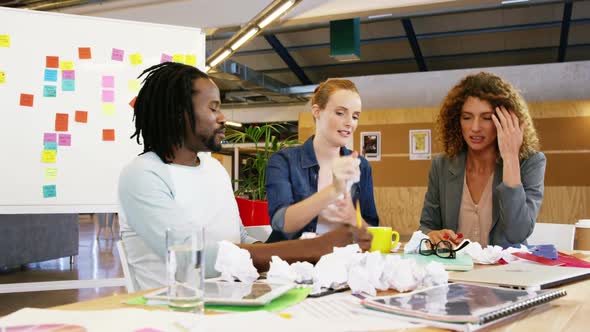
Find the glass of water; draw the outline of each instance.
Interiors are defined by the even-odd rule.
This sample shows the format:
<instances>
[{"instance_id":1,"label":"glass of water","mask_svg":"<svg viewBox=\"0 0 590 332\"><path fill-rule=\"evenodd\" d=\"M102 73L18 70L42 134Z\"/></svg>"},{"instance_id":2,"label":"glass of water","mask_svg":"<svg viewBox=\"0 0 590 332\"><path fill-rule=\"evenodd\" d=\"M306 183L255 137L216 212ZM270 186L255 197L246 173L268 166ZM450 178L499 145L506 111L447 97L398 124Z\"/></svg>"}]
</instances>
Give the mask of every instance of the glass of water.
<instances>
[{"instance_id":1,"label":"glass of water","mask_svg":"<svg viewBox=\"0 0 590 332\"><path fill-rule=\"evenodd\" d=\"M192 226L194 227L172 228L166 230L166 239L167 257L166 261L167 281L167 294L169 301L169 307L174 310L188 311L204 314L204 261L204 233L202 227Z\"/></svg>"}]
</instances>

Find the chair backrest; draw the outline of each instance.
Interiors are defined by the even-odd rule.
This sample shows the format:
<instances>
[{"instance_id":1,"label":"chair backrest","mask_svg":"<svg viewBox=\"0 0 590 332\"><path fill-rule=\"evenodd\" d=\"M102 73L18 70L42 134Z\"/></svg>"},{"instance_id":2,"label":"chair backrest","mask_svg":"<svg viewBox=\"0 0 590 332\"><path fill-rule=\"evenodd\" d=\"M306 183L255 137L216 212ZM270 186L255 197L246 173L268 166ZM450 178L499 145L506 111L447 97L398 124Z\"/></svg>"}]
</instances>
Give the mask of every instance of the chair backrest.
<instances>
[{"instance_id":1,"label":"chair backrest","mask_svg":"<svg viewBox=\"0 0 590 332\"><path fill-rule=\"evenodd\" d=\"M272 231L272 230L271 226L267 225L265 226L249 226L245 227L245 229L249 236L250 236L262 242L266 242L266 241L269 237Z\"/></svg>"},{"instance_id":2,"label":"chair backrest","mask_svg":"<svg viewBox=\"0 0 590 332\"><path fill-rule=\"evenodd\" d=\"M136 292L135 291L135 287L134 285L132 276L131 276L129 267L127 259L127 255L125 250L123 241L119 240L121 241L117 241L117 248L120 260L121 265L123 269L125 284L128 293Z\"/></svg>"},{"instance_id":3,"label":"chair backrest","mask_svg":"<svg viewBox=\"0 0 590 332\"><path fill-rule=\"evenodd\" d=\"M541 223L537 222L532 233L527 240L528 244L554 244L558 250L573 250L574 244L575 225L569 224Z\"/></svg>"}]
</instances>

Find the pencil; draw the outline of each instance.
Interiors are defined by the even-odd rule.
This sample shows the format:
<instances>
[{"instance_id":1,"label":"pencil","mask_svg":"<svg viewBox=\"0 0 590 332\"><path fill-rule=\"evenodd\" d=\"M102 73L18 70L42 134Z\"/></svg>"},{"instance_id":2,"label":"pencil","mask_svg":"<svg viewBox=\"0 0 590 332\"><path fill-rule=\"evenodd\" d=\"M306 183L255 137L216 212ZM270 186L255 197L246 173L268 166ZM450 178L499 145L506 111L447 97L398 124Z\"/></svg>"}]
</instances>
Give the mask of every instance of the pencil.
<instances>
[{"instance_id":1,"label":"pencil","mask_svg":"<svg viewBox=\"0 0 590 332\"><path fill-rule=\"evenodd\" d=\"M357 228L362 228L362 219L360 209L360 200L357 200L356 203L356 212L357 224Z\"/></svg>"}]
</instances>

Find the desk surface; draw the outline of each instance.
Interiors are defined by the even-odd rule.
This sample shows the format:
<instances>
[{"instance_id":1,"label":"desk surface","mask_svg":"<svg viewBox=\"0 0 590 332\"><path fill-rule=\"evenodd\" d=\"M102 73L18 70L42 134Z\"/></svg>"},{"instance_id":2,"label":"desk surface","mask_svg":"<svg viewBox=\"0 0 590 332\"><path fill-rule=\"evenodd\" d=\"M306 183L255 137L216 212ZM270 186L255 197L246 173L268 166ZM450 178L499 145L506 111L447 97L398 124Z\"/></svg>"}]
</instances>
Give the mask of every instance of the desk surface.
<instances>
[{"instance_id":1,"label":"desk surface","mask_svg":"<svg viewBox=\"0 0 590 332\"><path fill-rule=\"evenodd\" d=\"M514 320L493 326L493 331L583 331L588 330L588 325L590 321L590 290L590 280L586 280L559 287L567 290L568 295L552 302L551 306L547 308L544 307L533 310L522 315L517 316ZM127 307L140 307L149 310L160 310L156 307L140 306L131 306L122 303L131 298L147 293L148 291L143 291L130 294L124 294L111 296L94 300L55 307L52 309L73 310L97 310L114 309ZM412 329L412 331L444 331L437 328L426 327L428 328ZM477 268L485 268L485 266L477 266ZM579 258L589 258L585 255Z\"/></svg>"}]
</instances>

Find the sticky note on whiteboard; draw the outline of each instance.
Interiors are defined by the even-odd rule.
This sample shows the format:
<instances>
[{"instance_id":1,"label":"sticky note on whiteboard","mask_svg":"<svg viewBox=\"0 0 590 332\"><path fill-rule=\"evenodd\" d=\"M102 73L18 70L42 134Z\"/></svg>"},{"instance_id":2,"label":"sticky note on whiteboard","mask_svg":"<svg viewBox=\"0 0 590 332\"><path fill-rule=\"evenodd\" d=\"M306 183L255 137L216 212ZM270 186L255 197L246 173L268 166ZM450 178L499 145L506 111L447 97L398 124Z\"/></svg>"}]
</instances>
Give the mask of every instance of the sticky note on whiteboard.
<instances>
[{"instance_id":1,"label":"sticky note on whiteboard","mask_svg":"<svg viewBox=\"0 0 590 332\"><path fill-rule=\"evenodd\" d=\"M140 89L140 81L138 80L134 79L128 81L128 90L132 92L138 92Z\"/></svg>"},{"instance_id":2,"label":"sticky note on whiteboard","mask_svg":"<svg viewBox=\"0 0 590 332\"><path fill-rule=\"evenodd\" d=\"M120 61L122 62L124 58L124 50L120 49L113 48L112 50L112 54L111 59L115 61Z\"/></svg>"},{"instance_id":3,"label":"sticky note on whiteboard","mask_svg":"<svg viewBox=\"0 0 590 332\"><path fill-rule=\"evenodd\" d=\"M60 69L63 70L73 70L74 68L74 63L71 61L61 61L60 64Z\"/></svg>"},{"instance_id":4,"label":"sticky note on whiteboard","mask_svg":"<svg viewBox=\"0 0 590 332\"><path fill-rule=\"evenodd\" d=\"M103 75L102 78L102 87L105 88L114 88L115 81L114 76L110 75Z\"/></svg>"},{"instance_id":5,"label":"sticky note on whiteboard","mask_svg":"<svg viewBox=\"0 0 590 332\"><path fill-rule=\"evenodd\" d=\"M140 53L134 53L129 56L131 64L135 66L142 64L142 57Z\"/></svg>"},{"instance_id":6,"label":"sticky note on whiteboard","mask_svg":"<svg viewBox=\"0 0 590 332\"><path fill-rule=\"evenodd\" d=\"M56 113L55 120L55 131L68 131L68 121L69 115L66 113Z\"/></svg>"},{"instance_id":7,"label":"sticky note on whiteboard","mask_svg":"<svg viewBox=\"0 0 590 332\"><path fill-rule=\"evenodd\" d=\"M91 53L91 48L89 47L79 47L78 50L79 59L90 59L92 58Z\"/></svg>"},{"instance_id":8,"label":"sticky note on whiteboard","mask_svg":"<svg viewBox=\"0 0 590 332\"><path fill-rule=\"evenodd\" d=\"M71 134L59 134L59 136L58 140L59 146L71 146Z\"/></svg>"},{"instance_id":9,"label":"sticky note on whiteboard","mask_svg":"<svg viewBox=\"0 0 590 332\"><path fill-rule=\"evenodd\" d=\"M102 134L103 141L115 141L115 130L113 129L103 129L103 136Z\"/></svg>"},{"instance_id":10,"label":"sticky note on whiteboard","mask_svg":"<svg viewBox=\"0 0 590 332\"><path fill-rule=\"evenodd\" d=\"M114 90L102 90L102 102L110 103L114 102Z\"/></svg>"},{"instance_id":11,"label":"sticky note on whiteboard","mask_svg":"<svg viewBox=\"0 0 590 332\"><path fill-rule=\"evenodd\" d=\"M57 177L57 168L49 167L48 166L45 170L45 179L50 180L56 179Z\"/></svg>"},{"instance_id":12,"label":"sticky note on whiteboard","mask_svg":"<svg viewBox=\"0 0 590 332\"><path fill-rule=\"evenodd\" d=\"M6 34L0 34L0 47L10 47L10 35Z\"/></svg>"},{"instance_id":13,"label":"sticky note on whiteboard","mask_svg":"<svg viewBox=\"0 0 590 332\"><path fill-rule=\"evenodd\" d=\"M34 95L21 93L20 96L20 106L24 106L31 107L33 106L34 99Z\"/></svg>"},{"instance_id":14,"label":"sticky note on whiteboard","mask_svg":"<svg viewBox=\"0 0 590 332\"><path fill-rule=\"evenodd\" d=\"M185 64L192 66L196 66L196 55L192 54L187 54Z\"/></svg>"},{"instance_id":15,"label":"sticky note on whiteboard","mask_svg":"<svg viewBox=\"0 0 590 332\"><path fill-rule=\"evenodd\" d=\"M185 63L185 55L183 54L174 54L173 57L173 62L180 63Z\"/></svg>"},{"instance_id":16,"label":"sticky note on whiteboard","mask_svg":"<svg viewBox=\"0 0 590 332\"><path fill-rule=\"evenodd\" d=\"M56 185L43 185L43 197L46 198L56 198Z\"/></svg>"},{"instance_id":17,"label":"sticky note on whiteboard","mask_svg":"<svg viewBox=\"0 0 590 332\"><path fill-rule=\"evenodd\" d=\"M59 57L57 56L46 56L46 67L49 68L59 68Z\"/></svg>"},{"instance_id":18,"label":"sticky note on whiteboard","mask_svg":"<svg viewBox=\"0 0 590 332\"><path fill-rule=\"evenodd\" d=\"M114 115L115 112L115 108L114 103L103 103L102 106L102 110L103 114L108 115Z\"/></svg>"},{"instance_id":19,"label":"sticky note on whiteboard","mask_svg":"<svg viewBox=\"0 0 590 332\"><path fill-rule=\"evenodd\" d=\"M44 81L53 82L57 82L58 74L58 70L56 69L45 69L44 74Z\"/></svg>"},{"instance_id":20,"label":"sticky note on whiteboard","mask_svg":"<svg viewBox=\"0 0 590 332\"><path fill-rule=\"evenodd\" d=\"M56 161L57 151L55 150L43 150L42 153L42 162L45 163L55 163Z\"/></svg>"},{"instance_id":21,"label":"sticky note on whiteboard","mask_svg":"<svg viewBox=\"0 0 590 332\"><path fill-rule=\"evenodd\" d=\"M56 93L57 89L56 88L58 87L51 85L45 85L43 88L43 96L46 97L56 97L57 94Z\"/></svg>"},{"instance_id":22,"label":"sticky note on whiteboard","mask_svg":"<svg viewBox=\"0 0 590 332\"><path fill-rule=\"evenodd\" d=\"M160 63L168 62L172 62L173 61L173 57L170 55L163 53L162 52L161 59Z\"/></svg>"}]
</instances>

